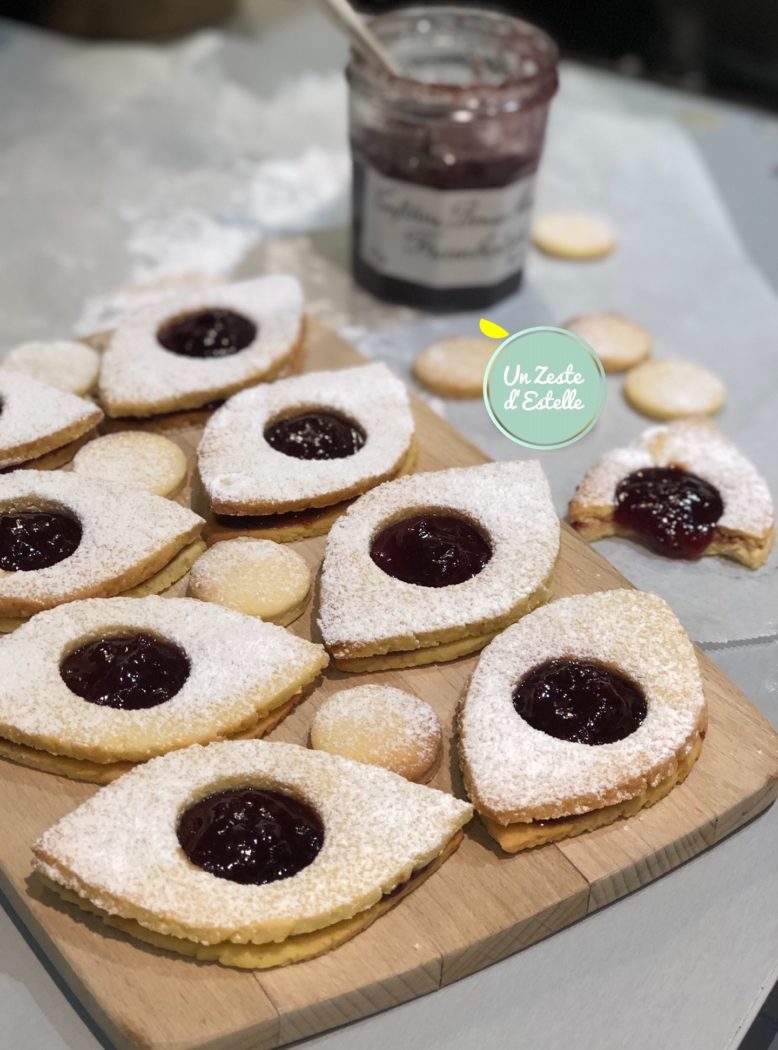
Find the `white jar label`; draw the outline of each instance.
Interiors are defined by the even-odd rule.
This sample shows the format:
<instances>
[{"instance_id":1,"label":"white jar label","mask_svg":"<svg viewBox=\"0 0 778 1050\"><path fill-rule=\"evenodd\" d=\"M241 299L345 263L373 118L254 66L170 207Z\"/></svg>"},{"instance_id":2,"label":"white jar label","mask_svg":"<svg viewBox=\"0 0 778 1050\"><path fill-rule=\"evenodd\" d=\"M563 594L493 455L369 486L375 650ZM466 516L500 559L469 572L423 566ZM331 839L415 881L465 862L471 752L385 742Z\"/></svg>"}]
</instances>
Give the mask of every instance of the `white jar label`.
<instances>
[{"instance_id":1,"label":"white jar label","mask_svg":"<svg viewBox=\"0 0 778 1050\"><path fill-rule=\"evenodd\" d=\"M359 251L364 262L383 275L434 288L462 288L497 284L522 269L527 249L535 176L533 172L502 187L483 189L436 189L386 177L367 165L364 170L364 193Z\"/></svg>"}]
</instances>

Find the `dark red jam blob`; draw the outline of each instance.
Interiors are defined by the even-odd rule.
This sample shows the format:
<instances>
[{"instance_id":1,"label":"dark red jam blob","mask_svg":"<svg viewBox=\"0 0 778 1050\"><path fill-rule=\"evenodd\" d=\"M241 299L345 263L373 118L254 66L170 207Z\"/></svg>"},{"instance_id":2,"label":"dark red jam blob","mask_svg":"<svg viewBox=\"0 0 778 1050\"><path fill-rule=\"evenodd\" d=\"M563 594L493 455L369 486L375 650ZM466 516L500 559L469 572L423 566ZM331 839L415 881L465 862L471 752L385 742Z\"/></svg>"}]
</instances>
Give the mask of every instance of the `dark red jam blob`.
<instances>
[{"instance_id":1,"label":"dark red jam blob","mask_svg":"<svg viewBox=\"0 0 778 1050\"><path fill-rule=\"evenodd\" d=\"M47 568L70 557L79 546L82 536L82 526L76 517L64 511L22 510L18 511L8 510L0 514L0 569L7 571L32 571Z\"/></svg>"},{"instance_id":2,"label":"dark red jam blob","mask_svg":"<svg viewBox=\"0 0 778 1050\"><path fill-rule=\"evenodd\" d=\"M676 467L650 467L633 472L618 484L615 497L616 501L615 519L618 524L635 532L652 548L665 556L677 558L692 558L700 556L711 542L716 524L723 513L724 507L720 493L713 485L698 476Z\"/></svg>"},{"instance_id":3,"label":"dark red jam blob","mask_svg":"<svg viewBox=\"0 0 778 1050\"><path fill-rule=\"evenodd\" d=\"M242 884L260 885L292 877L312 863L321 849L324 839L324 827L317 813L302 801L280 792L252 787L242 787L225 790L209 795L190 806L180 818L177 834L179 843L191 862L218 877Z\"/></svg>"},{"instance_id":4,"label":"dark red jam blob","mask_svg":"<svg viewBox=\"0 0 778 1050\"><path fill-rule=\"evenodd\" d=\"M346 458L358 452L364 445L366 438L364 431L354 423L338 415L323 411L310 411L274 421L266 429L264 435L266 440L275 450L292 457L305 460L326 460Z\"/></svg>"},{"instance_id":5,"label":"dark red jam blob","mask_svg":"<svg viewBox=\"0 0 778 1050\"><path fill-rule=\"evenodd\" d=\"M157 340L166 349L181 356L201 358L222 358L239 352L253 342L257 334L257 327L251 320L231 310L220 308L211 308L190 313L173 318L161 326L157 333Z\"/></svg>"},{"instance_id":6,"label":"dark red jam blob","mask_svg":"<svg viewBox=\"0 0 778 1050\"><path fill-rule=\"evenodd\" d=\"M609 744L627 737L639 727L647 713L646 701L641 689L625 676L599 663L569 659L554 659L541 664L519 682L513 693L513 705L518 714L534 728L558 739L592 745Z\"/></svg>"},{"instance_id":7,"label":"dark red jam blob","mask_svg":"<svg viewBox=\"0 0 778 1050\"><path fill-rule=\"evenodd\" d=\"M126 710L148 709L164 703L177 694L189 676L190 664L186 653L178 645L154 635L141 632L126 632L98 638L75 649L64 658L60 665L61 677L70 690L90 703Z\"/></svg>"},{"instance_id":8,"label":"dark red jam blob","mask_svg":"<svg viewBox=\"0 0 778 1050\"><path fill-rule=\"evenodd\" d=\"M406 582L428 587L441 587L462 583L479 573L489 561L492 553L490 544L477 528L462 519L451 515L430 513L410 517L394 523L381 530L372 541L370 555L374 563L389 575Z\"/></svg>"}]
</instances>

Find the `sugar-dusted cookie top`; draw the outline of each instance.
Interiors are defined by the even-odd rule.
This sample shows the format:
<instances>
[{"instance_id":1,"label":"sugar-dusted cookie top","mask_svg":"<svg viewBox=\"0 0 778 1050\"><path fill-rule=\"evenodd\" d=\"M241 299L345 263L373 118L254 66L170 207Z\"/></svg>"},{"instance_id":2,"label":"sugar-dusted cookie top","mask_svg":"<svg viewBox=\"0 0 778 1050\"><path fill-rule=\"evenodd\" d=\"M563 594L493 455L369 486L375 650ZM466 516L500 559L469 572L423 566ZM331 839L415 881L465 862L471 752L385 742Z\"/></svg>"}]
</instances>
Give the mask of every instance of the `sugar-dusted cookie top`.
<instances>
[{"instance_id":1,"label":"sugar-dusted cookie top","mask_svg":"<svg viewBox=\"0 0 778 1050\"><path fill-rule=\"evenodd\" d=\"M415 430L406 387L384 364L370 364L334 371L309 373L253 388L230 399L208 422L198 450L199 471L214 512L224 514L272 514L314 507L327 506L358 494L398 472L409 451Z\"/></svg>"},{"instance_id":2,"label":"sugar-dusted cookie top","mask_svg":"<svg viewBox=\"0 0 778 1050\"><path fill-rule=\"evenodd\" d=\"M141 308L114 331L103 356L99 381L99 396L108 416L146 416L199 407L225 398L250 385L275 377L292 359L302 339L303 299L299 283L292 276L270 275L230 285L184 293Z\"/></svg>"},{"instance_id":3,"label":"sugar-dusted cookie top","mask_svg":"<svg viewBox=\"0 0 778 1050\"><path fill-rule=\"evenodd\" d=\"M114 595L141 583L166 565L176 553L198 536L205 522L196 514L164 498L143 492L95 483L68 472L20 470L0 477L0 582L0 617L26 616L61 603L81 598Z\"/></svg>"},{"instance_id":4,"label":"sugar-dusted cookie top","mask_svg":"<svg viewBox=\"0 0 778 1050\"><path fill-rule=\"evenodd\" d=\"M0 470L37 458L76 440L95 428L104 415L94 403L8 368L0 368Z\"/></svg>"}]
</instances>

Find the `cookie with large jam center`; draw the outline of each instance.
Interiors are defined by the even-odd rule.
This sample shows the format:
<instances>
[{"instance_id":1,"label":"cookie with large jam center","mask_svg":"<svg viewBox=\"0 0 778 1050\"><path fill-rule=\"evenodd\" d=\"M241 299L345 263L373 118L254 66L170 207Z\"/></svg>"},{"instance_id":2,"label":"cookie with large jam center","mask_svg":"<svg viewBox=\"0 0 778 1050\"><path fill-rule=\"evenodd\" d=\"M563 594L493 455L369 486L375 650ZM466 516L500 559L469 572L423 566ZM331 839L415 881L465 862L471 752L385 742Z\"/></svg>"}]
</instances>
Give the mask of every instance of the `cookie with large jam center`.
<instances>
[{"instance_id":1,"label":"cookie with large jam center","mask_svg":"<svg viewBox=\"0 0 778 1050\"><path fill-rule=\"evenodd\" d=\"M558 739L592 745L609 744L625 738L635 731L646 717L647 705L643 691L628 678L600 663L570 659L556 659L547 661L527 674L517 685L513 694L513 705L518 714L534 728Z\"/></svg>"},{"instance_id":2,"label":"cookie with large jam center","mask_svg":"<svg viewBox=\"0 0 778 1050\"><path fill-rule=\"evenodd\" d=\"M615 522L635 532L651 547L663 555L676 558L693 558L702 554L712 540L716 524L722 515L724 508L720 493L713 485L696 475L676 467L647 467L630 474L617 485L615 496Z\"/></svg>"},{"instance_id":3,"label":"cookie with large jam center","mask_svg":"<svg viewBox=\"0 0 778 1050\"><path fill-rule=\"evenodd\" d=\"M311 864L322 848L325 828L316 812L304 802L283 793L249 786L221 791L207 796L190 806L180 818L177 831L179 843L192 863L214 875L237 883L259 885L290 878Z\"/></svg>"},{"instance_id":4,"label":"cookie with large jam center","mask_svg":"<svg viewBox=\"0 0 778 1050\"><path fill-rule=\"evenodd\" d=\"M354 423L336 414L319 410L313 410L284 418L270 424L266 429L264 435L269 445L277 451L294 458L306 460L326 460L347 458L359 451L365 444L366 436L363 430Z\"/></svg>"},{"instance_id":5,"label":"cookie with large jam center","mask_svg":"<svg viewBox=\"0 0 778 1050\"><path fill-rule=\"evenodd\" d=\"M427 587L443 587L461 583L478 574L490 560L492 552L490 544L477 528L460 518L452 515L433 513L427 513L406 518L389 525L377 533L371 544L370 555L373 562L387 574L405 582Z\"/></svg>"},{"instance_id":6,"label":"cookie with large jam center","mask_svg":"<svg viewBox=\"0 0 778 1050\"><path fill-rule=\"evenodd\" d=\"M189 676L190 668L189 658L181 647L160 637L142 632L106 635L80 646L67 655L60 664L61 677L70 690L90 703L126 710L148 709L162 704L177 694Z\"/></svg>"},{"instance_id":7,"label":"cookie with large jam center","mask_svg":"<svg viewBox=\"0 0 778 1050\"><path fill-rule=\"evenodd\" d=\"M249 346L257 336L257 327L251 320L229 309L212 308L197 311L173 318L160 327L157 333L157 340L166 350L182 356L200 358L221 358L235 354Z\"/></svg>"},{"instance_id":8,"label":"cookie with large jam center","mask_svg":"<svg viewBox=\"0 0 778 1050\"><path fill-rule=\"evenodd\" d=\"M32 571L47 568L70 557L79 546L82 536L82 525L73 515L60 511L26 510L15 511L10 510L0 513L0 569L7 571Z\"/></svg>"}]
</instances>

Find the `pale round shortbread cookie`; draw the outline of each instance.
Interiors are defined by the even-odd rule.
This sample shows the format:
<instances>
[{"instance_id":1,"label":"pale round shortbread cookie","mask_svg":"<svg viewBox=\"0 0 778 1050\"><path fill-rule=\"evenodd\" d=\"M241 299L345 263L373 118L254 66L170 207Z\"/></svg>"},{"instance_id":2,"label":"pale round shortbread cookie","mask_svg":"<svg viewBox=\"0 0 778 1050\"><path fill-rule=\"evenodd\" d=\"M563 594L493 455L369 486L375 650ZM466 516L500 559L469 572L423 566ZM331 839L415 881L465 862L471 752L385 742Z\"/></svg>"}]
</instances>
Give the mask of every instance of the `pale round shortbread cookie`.
<instances>
[{"instance_id":1,"label":"pale round shortbread cookie","mask_svg":"<svg viewBox=\"0 0 778 1050\"><path fill-rule=\"evenodd\" d=\"M532 228L532 240L534 245L546 254L569 259L593 259L602 257L608 254L617 246L617 235L612 225L605 219L599 216L582 212L570 211L542 213L534 222Z\"/></svg>"},{"instance_id":2,"label":"pale round shortbread cookie","mask_svg":"<svg viewBox=\"0 0 778 1050\"><path fill-rule=\"evenodd\" d=\"M472 398L482 396L484 370L497 347L494 342L477 337L463 336L454 336L437 341L422 351L413 362L413 373L417 380L434 393L446 397Z\"/></svg>"},{"instance_id":3,"label":"pale round shortbread cookie","mask_svg":"<svg viewBox=\"0 0 778 1050\"><path fill-rule=\"evenodd\" d=\"M595 351L599 357L606 372L612 373L624 371L635 366L649 356L652 348L651 334L640 324L621 314L614 312L603 312L578 316L566 322L562 327L582 337Z\"/></svg>"},{"instance_id":4,"label":"pale round shortbread cookie","mask_svg":"<svg viewBox=\"0 0 778 1050\"><path fill-rule=\"evenodd\" d=\"M97 481L148 491L161 496L171 496L180 491L186 479L187 467L186 456L176 443L160 435L141 431L124 431L100 437L83 447L74 458L73 469L79 475Z\"/></svg>"},{"instance_id":5,"label":"pale round shortbread cookie","mask_svg":"<svg viewBox=\"0 0 778 1050\"><path fill-rule=\"evenodd\" d=\"M313 748L368 764L381 766L410 780L421 781L429 778L439 759L442 743L442 731L438 717L428 704L409 693L386 685L372 684L336 692L316 713L311 728L311 743Z\"/></svg>"},{"instance_id":6,"label":"pale round shortbread cookie","mask_svg":"<svg viewBox=\"0 0 778 1050\"><path fill-rule=\"evenodd\" d=\"M691 362L674 359L646 361L630 371L626 378L624 392L627 399L636 410L653 419L668 420L694 415L712 415L721 408L725 399L725 386L717 376L702 366Z\"/></svg>"},{"instance_id":7,"label":"pale round shortbread cookie","mask_svg":"<svg viewBox=\"0 0 778 1050\"><path fill-rule=\"evenodd\" d=\"M3 366L76 395L84 395L91 391L96 383L99 371L100 356L94 349L79 342L61 340L24 343L11 349L2 361Z\"/></svg>"},{"instance_id":8,"label":"pale round shortbread cookie","mask_svg":"<svg viewBox=\"0 0 778 1050\"><path fill-rule=\"evenodd\" d=\"M283 626L289 624L301 614L307 602L312 582L311 573L303 558L291 548L269 540L239 537L214 544L198 560L191 570L188 593L191 597L225 606Z\"/></svg>"}]
</instances>

